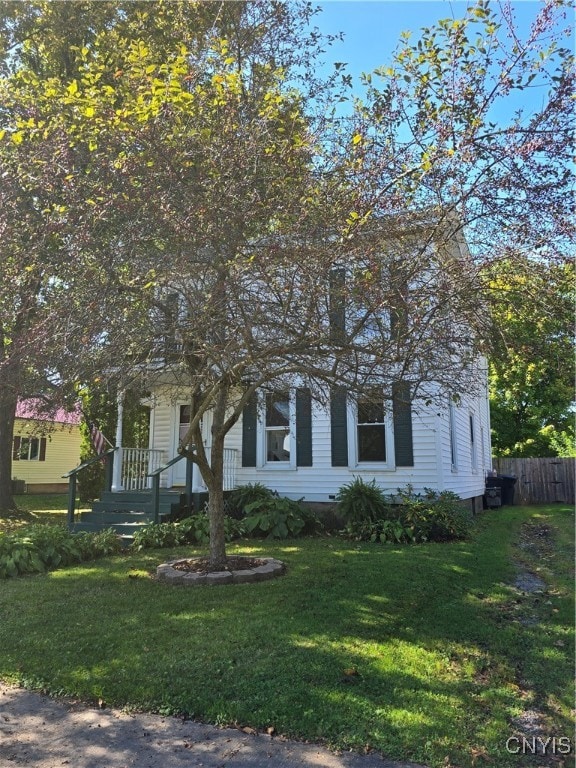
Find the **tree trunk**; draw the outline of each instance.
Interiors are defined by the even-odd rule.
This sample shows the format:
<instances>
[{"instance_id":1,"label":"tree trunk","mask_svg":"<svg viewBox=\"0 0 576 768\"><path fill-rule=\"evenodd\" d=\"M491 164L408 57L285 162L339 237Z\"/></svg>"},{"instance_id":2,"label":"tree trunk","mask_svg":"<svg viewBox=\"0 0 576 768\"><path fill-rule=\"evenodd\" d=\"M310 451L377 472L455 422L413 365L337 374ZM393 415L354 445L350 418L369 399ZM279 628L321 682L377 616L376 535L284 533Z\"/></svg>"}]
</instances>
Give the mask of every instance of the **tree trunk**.
<instances>
[{"instance_id":1,"label":"tree trunk","mask_svg":"<svg viewBox=\"0 0 576 768\"><path fill-rule=\"evenodd\" d=\"M17 399L16 395L5 391L0 397L0 514L16 508L12 493L12 464L13 436Z\"/></svg>"},{"instance_id":2,"label":"tree trunk","mask_svg":"<svg viewBox=\"0 0 576 768\"><path fill-rule=\"evenodd\" d=\"M225 543L223 473L223 466L224 454L222 438L217 438L212 442L211 457L212 481L209 487L209 499L208 510L210 525L210 565L213 571L225 565L227 557Z\"/></svg>"},{"instance_id":3,"label":"tree trunk","mask_svg":"<svg viewBox=\"0 0 576 768\"><path fill-rule=\"evenodd\" d=\"M224 509L224 493L223 489L224 479L224 441L226 432L224 428L228 395L228 387L222 387L218 392L215 399L213 411L212 426L211 457L210 463L209 502L208 508L210 525L210 567L215 570L224 567L227 558L225 544Z\"/></svg>"}]
</instances>

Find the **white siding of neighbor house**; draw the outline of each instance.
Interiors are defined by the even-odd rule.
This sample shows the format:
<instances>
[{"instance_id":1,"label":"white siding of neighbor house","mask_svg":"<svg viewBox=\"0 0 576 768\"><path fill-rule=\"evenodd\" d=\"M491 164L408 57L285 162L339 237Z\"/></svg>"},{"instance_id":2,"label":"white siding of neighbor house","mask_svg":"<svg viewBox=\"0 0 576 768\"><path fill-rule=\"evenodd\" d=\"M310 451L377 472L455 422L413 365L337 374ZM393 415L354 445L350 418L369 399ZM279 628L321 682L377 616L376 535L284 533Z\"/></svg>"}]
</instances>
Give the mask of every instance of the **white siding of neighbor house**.
<instances>
[{"instance_id":1,"label":"white siding of neighbor house","mask_svg":"<svg viewBox=\"0 0 576 768\"><path fill-rule=\"evenodd\" d=\"M453 472L451 464L448 402L444 410L435 405L413 409L413 428L414 466L383 470L368 470L355 467L331 467L331 437L329 412L314 404L313 411L312 445L313 463L311 467L286 468L264 467L241 467L242 429L241 418L227 436L225 446L237 450L237 484L260 482L286 496L313 502L331 502L341 486L359 476L368 481L373 478L389 494L411 483L417 493L427 488L454 491L463 498L472 498L483 494L485 473L490 467L490 431L487 398L465 398L456 410L458 468ZM166 460L174 457L175 421L177 411L173 401L159 390L156 394L156 404L151 413L150 447L163 450ZM469 414L472 410L475 415L477 451L477 469L473 470L471 464L469 427ZM170 484L170 477L165 482Z\"/></svg>"},{"instance_id":2,"label":"white siding of neighbor house","mask_svg":"<svg viewBox=\"0 0 576 768\"><path fill-rule=\"evenodd\" d=\"M33 492L39 489L43 492L54 490L61 490L67 486L67 481L62 476L80 464L80 448L81 438L79 426L60 423L44 423L40 431L37 421L17 418L14 426L13 437L46 437L46 452L44 461L34 460L12 460L12 475L14 479L23 480L28 491ZM51 486L62 486L57 488Z\"/></svg>"}]
</instances>

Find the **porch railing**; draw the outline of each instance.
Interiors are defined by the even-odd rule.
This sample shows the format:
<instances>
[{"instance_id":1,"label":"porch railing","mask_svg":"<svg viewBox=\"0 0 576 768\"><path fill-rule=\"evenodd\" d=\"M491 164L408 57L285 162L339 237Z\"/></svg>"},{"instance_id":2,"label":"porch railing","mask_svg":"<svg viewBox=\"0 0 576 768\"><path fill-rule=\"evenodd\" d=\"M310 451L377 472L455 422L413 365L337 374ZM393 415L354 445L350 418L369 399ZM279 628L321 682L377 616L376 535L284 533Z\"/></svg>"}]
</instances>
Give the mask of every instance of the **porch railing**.
<instances>
[{"instance_id":1,"label":"porch railing","mask_svg":"<svg viewBox=\"0 0 576 768\"><path fill-rule=\"evenodd\" d=\"M152 480L150 476L161 466L163 453L161 450L154 449L132 448L123 447L121 450L121 460L122 464L121 479L122 488L129 491L150 489L152 486Z\"/></svg>"},{"instance_id":2,"label":"porch railing","mask_svg":"<svg viewBox=\"0 0 576 768\"><path fill-rule=\"evenodd\" d=\"M226 491L233 490L236 486L236 472L238 464L238 450L234 449L224 449L224 475L223 490Z\"/></svg>"},{"instance_id":3,"label":"porch railing","mask_svg":"<svg viewBox=\"0 0 576 768\"><path fill-rule=\"evenodd\" d=\"M69 481L68 497L67 522L68 529L71 530L74 524L75 504L76 499L77 479L78 474L88 467L97 462L104 462L105 466L105 472L104 491L110 491L112 483L113 470L115 455L119 448L115 447L108 450L96 457L90 459L62 476Z\"/></svg>"}]
</instances>

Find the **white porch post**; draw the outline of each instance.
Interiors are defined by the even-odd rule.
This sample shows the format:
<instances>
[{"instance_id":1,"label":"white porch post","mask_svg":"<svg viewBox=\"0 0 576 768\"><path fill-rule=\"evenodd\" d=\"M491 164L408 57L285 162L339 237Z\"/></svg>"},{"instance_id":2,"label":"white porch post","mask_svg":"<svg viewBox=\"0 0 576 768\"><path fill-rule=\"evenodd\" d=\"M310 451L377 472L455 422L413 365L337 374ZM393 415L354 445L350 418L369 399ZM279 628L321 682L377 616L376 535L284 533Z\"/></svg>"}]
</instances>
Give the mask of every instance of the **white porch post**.
<instances>
[{"instance_id":1,"label":"white porch post","mask_svg":"<svg viewBox=\"0 0 576 768\"><path fill-rule=\"evenodd\" d=\"M113 474L111 490L115 492L123 490L122 481L122 466L123 454L122 444L123 422L123 411L124 391L119 389L117 397L117 421L115 441L115 445L118 449L114 455Z\"/></svg>"}]
</instances>

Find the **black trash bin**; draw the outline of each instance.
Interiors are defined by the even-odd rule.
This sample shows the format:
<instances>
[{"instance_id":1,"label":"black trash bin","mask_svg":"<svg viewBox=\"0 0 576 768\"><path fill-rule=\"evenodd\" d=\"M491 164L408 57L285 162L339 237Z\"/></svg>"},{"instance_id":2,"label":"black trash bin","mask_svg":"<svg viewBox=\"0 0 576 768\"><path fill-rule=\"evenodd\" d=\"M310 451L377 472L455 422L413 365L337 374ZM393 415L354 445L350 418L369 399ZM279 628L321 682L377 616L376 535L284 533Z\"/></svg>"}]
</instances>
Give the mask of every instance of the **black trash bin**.
<instances>
[{"instance_id":1,"label":"black trash bin","mask_svg":"<svg viewBox=\"0 0 576 768\"><path fill-rule=\"evenodd\" d=\"M485 479L485 485L484 504L485 508L496 508L501 506L502 502L502 478L499 476L487 476Z\"/></svg>"},{"instance_id":2,"label":"black trash bin","mask_svg":"<svg viewBox=\"0 0 576 768\"><path fill-rule=\"evenodd\" d=\"M501 491L502 505L514 505L515 486L517 479L515 476L501 475L498 477L502 480Z\"/></svg>"}]
</instances>

